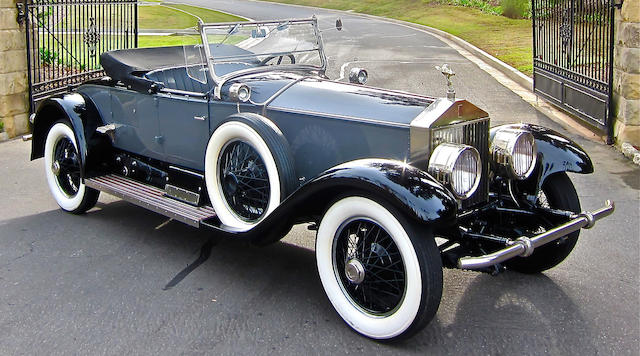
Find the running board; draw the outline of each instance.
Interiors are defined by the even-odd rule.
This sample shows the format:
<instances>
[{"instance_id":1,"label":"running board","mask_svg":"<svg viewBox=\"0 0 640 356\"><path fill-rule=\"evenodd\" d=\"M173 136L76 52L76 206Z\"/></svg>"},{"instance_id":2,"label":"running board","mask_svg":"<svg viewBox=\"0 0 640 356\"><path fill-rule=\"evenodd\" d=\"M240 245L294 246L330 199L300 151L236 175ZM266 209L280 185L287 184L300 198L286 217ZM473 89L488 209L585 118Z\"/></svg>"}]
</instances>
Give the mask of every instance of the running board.
<instances>
[{"instance_id":1,"label":"running board","mask_svg":"<svg viewBox=\"0 0 640 356\"><path fill-rule=\"evenodd\" d=\"M215 212L211 206L203 206L197 207L165 196L165 190L139 182L132 179L119 176L114 174L108 175L85 179L86 186L106 193L117 197L134 204L192 226L196 227L200 227L202 221L212 218L216 216Z\"/></svg>"}]
</instances>

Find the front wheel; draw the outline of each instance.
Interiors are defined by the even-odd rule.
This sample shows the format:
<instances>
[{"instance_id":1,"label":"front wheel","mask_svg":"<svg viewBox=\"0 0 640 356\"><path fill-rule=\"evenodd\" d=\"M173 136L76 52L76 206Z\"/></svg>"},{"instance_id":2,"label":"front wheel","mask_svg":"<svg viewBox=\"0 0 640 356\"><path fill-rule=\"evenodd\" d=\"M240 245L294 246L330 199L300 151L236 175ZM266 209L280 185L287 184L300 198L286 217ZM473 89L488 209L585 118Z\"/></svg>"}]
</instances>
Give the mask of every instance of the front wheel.
<instances>
[{"instance_id":1,"label":"front wheel","mask_svg":"<svg viewBox=\"0 0 640 356\"><path fill-rule=\"evenodd\" d=\"M441 259L431 231L405 219L394 209L367 198L353 196L341 199L332 205L323 216L317 233L316 256L319 275L327 296L338 313L350 327L362 335L375 339L391 341L408 337L421 330L434 316L438 308L442 293L442 268Z\"/></svg>"},{"instance_id":2,"label":"front wheel","mask_svg":"<svg viewBox=\"0 0 640 356\"><path fill-rule=\"evenodd\" d=\"M50 128L46 139L44 155L45 167L45 173L49 188L58 205L65 211L75 214L81 214L92 208L97 202L99 195L99 191L86 187L82 180L78 148L74 133L71 127L64 121L59 121Z\"/></svg>"},{"instance_id":3,"label":"front wheel","mask_svg":"<svg viewBox=\"0 0 640 356\"><path fill-rule=\"evenodd\" d=\"M517 257L504 263L508 268L518 272L530 274L539 273L554 267L560 263L571 253L577 242L580 231L576 231L553 242L535 249L532 255L528 257ZM578 214L581 210L579 199L575 188L567 174L563 172L552 175L546 179L538 195L536 204L542 207L571 211ZM532 233L541 233L554 226L549 225L539 227L538 231Z\"/></svg>"}]
</instances>

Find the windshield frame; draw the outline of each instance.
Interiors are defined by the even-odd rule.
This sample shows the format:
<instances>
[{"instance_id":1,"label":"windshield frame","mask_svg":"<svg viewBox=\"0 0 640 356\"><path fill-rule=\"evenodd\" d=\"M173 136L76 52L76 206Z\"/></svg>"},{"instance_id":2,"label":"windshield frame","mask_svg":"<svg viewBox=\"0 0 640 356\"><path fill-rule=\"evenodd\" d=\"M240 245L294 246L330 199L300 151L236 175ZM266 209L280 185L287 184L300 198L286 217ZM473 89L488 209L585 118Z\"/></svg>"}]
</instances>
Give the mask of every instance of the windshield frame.
<instances>
[{"instance_id":1,"label":"windshield frame","mask_svg":"<svg viewBox=\"0 0 640 356\"><path fill-rule=\"evenodd\" d=\"M324 52L323 43L320 30L319 31L317 19L314 15L311 19L298 19L240 22L210 23L200 23L199 28L205 53L208 68L215 85L215 97L220 98L220 90L223 84L230 79L240 76L252 74L276 71L290 71L307 70L316 71L322 73L326 71L327 60ZM274 65L245 69L233 72L220 76L216 75L209 42L207 36L206 30L212 28L218 28L226 26L232 26L238 24L242 26L261 25L279 25L284 23L291 24L311 24L315 33L318 42L318 46L317 50L320 58L320 66L307 64L300 64ZM274 52L274 56L280 53Z\"/></svg>"}]
</instances>

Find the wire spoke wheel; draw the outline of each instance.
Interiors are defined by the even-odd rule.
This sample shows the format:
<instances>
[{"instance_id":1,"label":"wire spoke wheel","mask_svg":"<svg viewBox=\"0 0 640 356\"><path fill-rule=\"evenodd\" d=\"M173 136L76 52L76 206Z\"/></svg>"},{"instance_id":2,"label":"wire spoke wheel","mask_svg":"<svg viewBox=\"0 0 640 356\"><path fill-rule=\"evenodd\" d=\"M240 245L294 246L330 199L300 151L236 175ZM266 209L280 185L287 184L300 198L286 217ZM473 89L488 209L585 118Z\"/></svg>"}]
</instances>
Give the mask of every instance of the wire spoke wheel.
<instances>
[{"instance_id":1,"label":"wire spoke wheel","mask_svg":"<svg viewBox=\"0 0 640 356\"><path fill-rule=\"evenodd\" d=\"M238 231L248 231L260 224L268 215L275 211L283 200L297 187L298 183L294 170L293 160L287 141L277 127L266 118L252 113L233 114L226 119L214 130L207 145L205 157L205 181L209 198L218 218L223 225ZM280 239L282 232L287 233L292 225L286 217L279 228L275 228L255 239L261 244Z\"/></svg>"},{"instance_id":2,"label":"wire spoke wheel","mask_svg":"<svg viewBox=\"0 0 640 356\"><path fill-rule=\"evenodd\" d=\"M270 196L270 188L268 172L264 162L255 148L246 142L235 140L228 143L222 150L219 159L220 174L219 179L225 200L231 210L244 221L255 221L263 216L267 210Z\"/></svg>"},{"instance_id":3,"label":"wire spoke wheel","mask_svg":"<svg viewBox=\"0 0 640 356\"><path fill-rule=\"evenodd\" d=\"M53 171L56 176L56 180L59 187L67 196L72 197L78 193L81 179L80 168L77 151L74 145L68 137L62 137L57 142L54 149L54 160L52 168Z\"/></svg>"},{"instance_id":4,"label":"wire spoke wheel","mask_svg":"<svg viewBox=\"0 0 640 356\"><path fill-rule=\"evenodd\" d=\"M331 204L324 214L318 228L316 243L316 261L320 278L327 296L338 313L349 326L361 334L374 339L391 341L406 338L421 330L434 316L438 308L442 292L442 261L430 227L408 220L392 206L361 196L346 196Z\"/></svg>"},{"instance_id":5,"label":"wire spoke wheel","mask_svg":"<svg viewBox=\"0 0 640 356\"><path fill-rule=\"evenodd\" d=\"M335 237L333 254L335 271L343 289L355 305L374 315L385 315L393 312L401 303L405 293L406 285L406 276L404 264L398 247L387 231L373 221L366 219L356 219L345 224Z\"/></svg>"}]
</instances>

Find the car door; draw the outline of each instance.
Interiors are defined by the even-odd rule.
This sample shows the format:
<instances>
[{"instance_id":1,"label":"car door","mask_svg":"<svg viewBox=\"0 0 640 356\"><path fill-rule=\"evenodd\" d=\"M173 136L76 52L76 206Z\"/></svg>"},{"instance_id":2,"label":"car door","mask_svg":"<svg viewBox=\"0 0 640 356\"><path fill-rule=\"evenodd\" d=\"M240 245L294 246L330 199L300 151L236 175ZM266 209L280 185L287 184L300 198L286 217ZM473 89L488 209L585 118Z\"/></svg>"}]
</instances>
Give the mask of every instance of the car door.
<instances>
[{"instance_id":1,"label":"car door","mask_svg":"<svg viewBox=\"0 0 640 356\"><path fill-rule=\"evenodd\" d=\"M180 166L200 171L204 171L204 158L209 136L209 116L208 99L201 97L163 93L158 93L157 97L158 103L158 119L160 127L160 139L165 155L165 161Z\"/></svg>"},{"instance_id":2,"label":"car door","mask_svg":"<svg viewBox=\"0 0 640 356\"><path fill-rule=\"evenodd\" d=\"M109 124L115 124L115 129L114 146L123 150L144 156L160 160L164 159L164 152L160 140L160 133L158 121L157 101L152 94L145 93L141 93L119 88L115 88L111 90L111 115Z\"/></svg>"}]
</instances>

